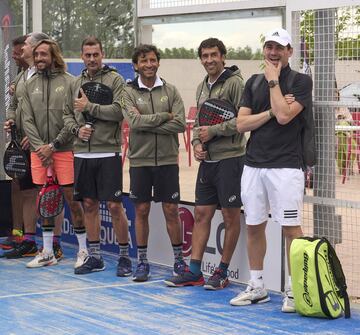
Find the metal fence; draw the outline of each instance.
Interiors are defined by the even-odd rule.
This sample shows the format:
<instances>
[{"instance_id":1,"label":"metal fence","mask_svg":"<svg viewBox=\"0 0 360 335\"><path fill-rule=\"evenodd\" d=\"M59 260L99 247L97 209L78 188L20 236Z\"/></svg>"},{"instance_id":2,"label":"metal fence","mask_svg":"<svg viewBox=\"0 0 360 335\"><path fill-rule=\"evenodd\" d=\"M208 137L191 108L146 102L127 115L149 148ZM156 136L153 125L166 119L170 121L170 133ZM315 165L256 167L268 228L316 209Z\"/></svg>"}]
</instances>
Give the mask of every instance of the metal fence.
<instances>
[{"instance_id":1,"label":"metal fence","mask_svg":"<svg viewBox=\"0 0 360 335\"><path fill-rule=\"evenodd\" d=\"M358 257L360 250L358 242L360 235L360 94L360 8L353 6L302 11L292 13L292 35L297 44L297 57L293 67L300 68L312 75L314 82L314 114L316 125L316 137L318 160L309 178L304 210L304 221L305 233L311 235L326 236L335 246L343 265L351 296L360 297L360 261Z\"/></svg>"}]
</instances>

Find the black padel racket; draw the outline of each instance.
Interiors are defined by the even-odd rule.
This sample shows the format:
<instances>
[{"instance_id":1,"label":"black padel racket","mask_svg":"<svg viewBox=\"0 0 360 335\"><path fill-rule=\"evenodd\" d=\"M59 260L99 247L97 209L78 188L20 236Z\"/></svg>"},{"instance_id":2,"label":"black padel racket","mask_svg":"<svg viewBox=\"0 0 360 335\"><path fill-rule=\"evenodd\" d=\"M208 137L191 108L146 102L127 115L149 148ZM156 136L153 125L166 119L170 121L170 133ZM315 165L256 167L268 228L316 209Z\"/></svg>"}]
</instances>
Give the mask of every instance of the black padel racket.
<instances>
[{"instance_id":1,"label":"black padel racket","mask_svg":"<svg viewBox=\"0 0 360 335\"><path fill-rule=\"evenodd\" d=\"M47 173L47 178L46 182L42 187L38 195L37 204L38 211L40 216L46 219L52 218L57 216L62 212L64 205L64 197L62 188L57 182L52 173L52 168L48 166Z\"/></svg>"},{"instance_id":2,"label":"black padel racket","mask_svg":"<svg viewBox=\"0 0 360 335\"><path fill-rule=\"evenodd\" d=\"M210 126L223 123L232 119L237 116L237 111L233 105L229 101L213 98L212 98L205 101L201 106L198 115L199 126ZM203 144L205 150L209 143L215 141L221 137L214 137L209 141Z\"/></svg>"},{"instance_id":3,"label":"black padel racket","mask_svg":"<svg viewBox=\"0 0 360 335\"><path fill-rule=\"evenodd\" d=\"M113 93L110 87L98 82L91 82L93 81L84 83L81 87L90 102L102 105L108 105L112 104L113 100ZM93 117L87 112L83 112L84 118L87 124L92 125L97 119ZM81 95L79 92L79 98Z\"/></svg>"},{"instance_id":4,"label":"black padel racket","mask_svg":"<svg viewBox=\"0 0 360 335\"><path fill-rule=\"evenodd\" d=\"M8 146L4 154L3 161L4 169L7 175L12 178L18 178L20 179L26 176L29 172L30 167L29 165L29 161L27 157L26 153L21 147L21 146L17 140L16 131L16 125L12 123L11 128L11 141Z\"/></svg>"},{"instance_id":5,"label":"black padel racket","mask_svg":"<svg viewBox=\"0 0 360 335\"><path fill-rule=\"evenodd\" d=\"M81 87L90 102L95 103L102 105L108 105L112 104L113 100L113 93L110 87L98 82L91 82L93 81L84 83ZM94 123L96 122L96 118L92 116L86 111L82 113L85 120L85 124L87 128L93 128ZM79 91L79 97L81 97L81 93Z\"/></svg>"}]
</instances>

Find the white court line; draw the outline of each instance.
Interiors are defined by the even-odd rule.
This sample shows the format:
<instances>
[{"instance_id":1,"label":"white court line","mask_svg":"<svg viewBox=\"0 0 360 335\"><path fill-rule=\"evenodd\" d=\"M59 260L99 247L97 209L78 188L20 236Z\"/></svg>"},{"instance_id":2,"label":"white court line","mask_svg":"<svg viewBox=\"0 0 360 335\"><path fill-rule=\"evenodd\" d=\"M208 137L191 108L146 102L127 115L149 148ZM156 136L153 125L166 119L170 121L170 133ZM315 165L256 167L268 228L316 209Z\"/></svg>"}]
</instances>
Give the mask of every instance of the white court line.
<instances>
[{"instance_id":1,"label":"white court line","mask_svg":"<svg viewBox=\"0 0 360 335\"><path fill-rule=\"evenodd\" d=\"M81 291L97 289L114 288L133 286L139 286L139 283L126 283L124 284L116 284L97 286L92 286L77 288L49 290L47 291L35 292L23 293L6 295L0 296L0 299L29 296L36 295L43 295L59 293L63 293ZM159 280L155 280L146 282L144 282L140 285L149 285L153 283L163 282L163 279Z\"/></svg>"}]
</instances>

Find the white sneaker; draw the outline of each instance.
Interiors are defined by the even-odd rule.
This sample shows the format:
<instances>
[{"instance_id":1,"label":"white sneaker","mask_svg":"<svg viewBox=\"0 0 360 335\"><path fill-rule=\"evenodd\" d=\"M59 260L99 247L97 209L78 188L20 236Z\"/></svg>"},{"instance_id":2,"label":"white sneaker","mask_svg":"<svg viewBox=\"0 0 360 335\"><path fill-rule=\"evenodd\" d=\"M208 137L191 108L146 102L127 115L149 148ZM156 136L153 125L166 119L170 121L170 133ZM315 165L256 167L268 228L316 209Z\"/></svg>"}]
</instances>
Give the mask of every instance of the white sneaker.
<instances>
[{"instance_id":1,"label":"white sneaker","mask_svg":"<svg viewBox=\"0 0 360 335\"><path fill-rule=\"evenodd\" d=\"M31 268L36 268L46 266L55 265L58 263L53 253L49 254L43 251L42 251L31 261L26 264L26 267Z\"/></svg>"},{"instance_id":2,"label":"white sneaker","mask_svg":"<svg viewBox=\"0 0 360 335\"><path fill-rule=\"evenodd\" d=\"M292 313L296 312L295 307L294 299L293 294L291 290L287 290L289 291L286 291L284 296L282 308L282 312L287 313Z\"/></svg>"},{"instance_id":3,"label":"white sneaker","mask_svg":"<svg viewBox=\"0 0 360 335\"><path fill-rule=\"evenodd\" d=\"M88 253L87 249L81 249L77 254L77 259L75 265L74 263L74 267L75 269L81 267L84 263L87 256L88 258Z\"/></svg>"},{"instance_id":4,"label":"white sneaker","mask_svg":"<svg viewBox=\"0 0 360 335\"><path fill-rule=\"evenodd\" d=\"M263 287L253 287L252 282L249 282L249 283L245 291L241 292L234 298L230 300L230 304L236 306L241 306L259 303L264 303L270 301L270 297L269 297L265 288Z\"/></svg>"}]
</instances>

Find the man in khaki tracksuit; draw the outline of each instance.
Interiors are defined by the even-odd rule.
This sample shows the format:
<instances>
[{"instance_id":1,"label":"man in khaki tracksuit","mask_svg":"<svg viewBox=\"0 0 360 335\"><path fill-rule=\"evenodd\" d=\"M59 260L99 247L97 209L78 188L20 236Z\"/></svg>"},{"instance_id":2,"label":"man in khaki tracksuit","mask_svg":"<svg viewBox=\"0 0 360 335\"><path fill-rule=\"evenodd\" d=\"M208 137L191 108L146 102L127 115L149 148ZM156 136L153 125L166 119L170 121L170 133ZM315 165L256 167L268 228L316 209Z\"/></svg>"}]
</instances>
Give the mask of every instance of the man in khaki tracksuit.
<instances>
[{"instance_id":1,"label":"man in khaki tracksuit","mask_svg":"<svg viewBox=\"0 0 360 335\"><path fill-rule=\"evenodd\" d=\"M101 41L94 36L90 36L83 41L81 51L81 56L86 67L74 81L64 113L64 121L67 129L75 135L74 148L75 179L74 192L74 199L83 201L85 223L89 245L89 253L85 244L82 252L75 267L75 274L85 274L106 269L100 253L100 228L99 201L106 201L111 216L116 238L119 244L119 259L117 269L117 276L129 276L132 272L132 265L129 257L128 230L128 222L122 204L122 178L121 137L120 126L123 119L120 104L120 93L124 85L124 80L118 73L102 63L104 56ZM101 83L109 87L113 94L113 102L108 105L102 105L95 103L91 103L81 88L83 84L91 81ZM89 127L85 124L89 116L93 121L93 127Z\"/></svg>"},{"instance_id":2,"label":"man in khaki tracksuit","mask_svg":"<svg viewBox=\"0 0 360 335\"><path fill-rule=\"evenodd\" d=\"M65 72L66 66L56 42L51 40L41 40L33 49L34 59L37 71L36 75L26 81L24 93L19 101L19 105L22 110L23 122L23 128L30 142L31 160L31 170L33 183L40 186L46 182L48 168L51 168L59 183L63 187L65 197L70 207L73 223L75 228L83 227L83 215L82 208L79 202L73 200L72 194L73 176L73 137L70 132L65 129L62 117L66 94L72 80L72 76ZM53 252L53 239L54 219L46 219L43 223L43 239L44 245L43 250L26 266L30 268L58 264Z\"/></svg>"},{"instance_id":3,"label":"man in khaki tracksuit","mask_svg":"<svg viewBox=\"0 0 360 335\"><path fill-rule=\"evenodd\" d=\"M245 152L245 145L246 141L244 135L237 132L236 125L236 118L220 124L211 126L199 126L198 119L196 119L192 141L195 159L201 162L199 168L196 184L195 199L195 222L192 234L192 254L189 268L181 276L173 277L164 282L169 286L200 286L205 284L201 268L201 263L210 232L211 221L218 206L221 207L225 228L223 250L220 264L208 279L205 288L211 290L223 289L229 283L227 271L240 234L240 209L241 205L240 184ZM240 104L240 100L243 89L243 82L240 72L236 66L225 68L226 49L222 41L215 38L210 38L201 42L197 52L202 64L207 72L207 75L197 88L196 97L198 109L208 98L216 98L228 101L238 110ZM202 144L206 142L218 135L219 139L208 144L206 152Z\"/></svg>"},{"instance_id":4,"label":"man in khaki tracksuit","mask_svg":"<svg viewBox=\"0 0 360 335\"><path fill-rule=\"evenodd\" d=\"M147 249L149 230L148 218L152 199L156 202L161 201L166 222L168 232L172 245L175 259L174 266L174 273L181 273L184 269L185 263L182 257L182 244L181 227L178 212L178 205L180 198L178 156L178 134L185 131L185 116L183 102L176 88L172 85L167 83L156 74L159 67L160 54L154 45L141 45L134 50L132 59L133 65L139 76L126 86L122 95L122 104L124 116L130 127L129 159L130 165L130 197L135 204L136 219L135 224L138 253L138 263L136 271L133 277L133 281L146 281L150 276L150 270L147 258Z\"/></svg>"}]
</instances>

